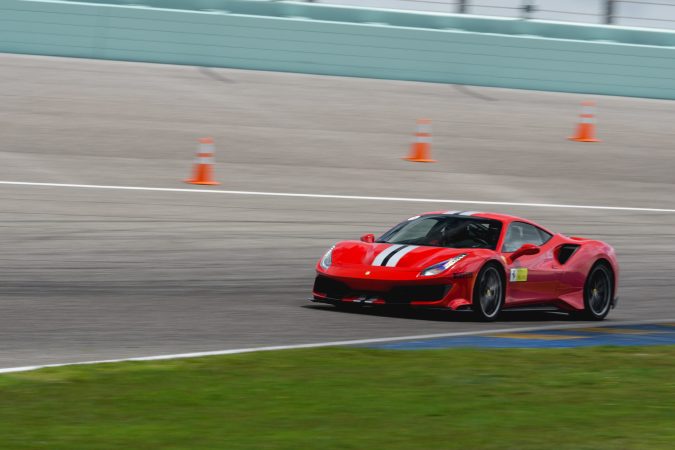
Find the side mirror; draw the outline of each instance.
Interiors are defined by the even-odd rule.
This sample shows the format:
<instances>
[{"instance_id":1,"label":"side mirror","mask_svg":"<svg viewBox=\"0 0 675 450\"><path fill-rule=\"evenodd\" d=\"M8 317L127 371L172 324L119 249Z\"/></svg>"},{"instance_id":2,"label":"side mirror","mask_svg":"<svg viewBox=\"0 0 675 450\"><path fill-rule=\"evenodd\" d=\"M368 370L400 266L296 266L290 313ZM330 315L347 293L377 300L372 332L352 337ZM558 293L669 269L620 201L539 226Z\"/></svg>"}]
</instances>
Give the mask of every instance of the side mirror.
<instances>
[{"instance_id":1,"label":"side mirror","mask_svg":"<svg viewBox=\"0 0 675 450\"><path fill-rule=\"evenodd\" d=\"M363 242L368 243L374 243L375 239L375 238L374 234L365 234L359 239Z\"/></svg>"},{"instance_id":2,"label":"side mirror","mask_svg":"<svg viewBox=\"0 0 675 450\"><path fill-rule=\"evenodd\" d=\"M510 257L510 261L512 262L521 257L525 255L532 255L537 254L541 251L540 247L533 244L525 243L521 247L512 253Z\"/></svg>"}]
</instances>

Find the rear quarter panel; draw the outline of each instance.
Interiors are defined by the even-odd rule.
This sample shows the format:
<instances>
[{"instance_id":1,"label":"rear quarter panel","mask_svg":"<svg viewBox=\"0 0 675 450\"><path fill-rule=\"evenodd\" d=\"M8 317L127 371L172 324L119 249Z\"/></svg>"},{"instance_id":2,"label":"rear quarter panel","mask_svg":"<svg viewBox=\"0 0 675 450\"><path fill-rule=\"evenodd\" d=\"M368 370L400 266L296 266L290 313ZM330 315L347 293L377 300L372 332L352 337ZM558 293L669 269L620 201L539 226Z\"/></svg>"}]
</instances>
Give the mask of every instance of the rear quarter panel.
<instances>
[{"instance_id":1,"label":"rear quarter panel","mask_svg":"<svg viewBox=\"0 0 675 450\"><path fill-rule=\"evenodd\" d=\"M565 271L562 271L559 286L560 298L564 300L578 309L583 308L583 291L586 279L591 269L598 261L603 260L607 261L610 265L614 274L614 286L613 293L616 298L618 291L619 267L614 249L608 244L601 241L574 239L570 239L569 243L579 244L580 246L573 256L561 267Z\"/></svg>"}]
</instances>

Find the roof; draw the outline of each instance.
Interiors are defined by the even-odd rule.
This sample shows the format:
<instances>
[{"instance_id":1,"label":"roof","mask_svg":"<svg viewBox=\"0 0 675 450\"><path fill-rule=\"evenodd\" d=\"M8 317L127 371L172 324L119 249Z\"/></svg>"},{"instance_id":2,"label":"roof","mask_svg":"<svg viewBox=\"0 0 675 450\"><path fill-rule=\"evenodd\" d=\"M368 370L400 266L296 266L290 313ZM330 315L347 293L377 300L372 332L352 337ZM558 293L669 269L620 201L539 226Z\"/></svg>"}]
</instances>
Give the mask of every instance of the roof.
<instances>
[{"instance_id":1,"label":"roof","mask_svg":"<svg viewBox=\"0 0 675 450\"><path fill-rule=\"evenodd\" d=\"M474 211L450 210L448 211L436 211L423 213L420 215L436 215L440 214L461 216L465 217L482 218L496 220L503 222L507 222L518 221L532 224L548 232L551 231L531 220L516 216L490 212Z\"/></svg>"},{"instance_id":2,"label":"roof","mask_svg":"<svg viewBox=\"0 0 675 450\"><path fill-rule=\"evenodd\" d=\"M442 210L440 211L435 211L422 213L421 215L437 215L441 214L446 215L454 215L468 217L475 217L492 219L509 222L515 220L519 221L532 222L526 219L515 216L490 212L474 211L452 210L446 211Z\"/></svg>"}]
</instances>

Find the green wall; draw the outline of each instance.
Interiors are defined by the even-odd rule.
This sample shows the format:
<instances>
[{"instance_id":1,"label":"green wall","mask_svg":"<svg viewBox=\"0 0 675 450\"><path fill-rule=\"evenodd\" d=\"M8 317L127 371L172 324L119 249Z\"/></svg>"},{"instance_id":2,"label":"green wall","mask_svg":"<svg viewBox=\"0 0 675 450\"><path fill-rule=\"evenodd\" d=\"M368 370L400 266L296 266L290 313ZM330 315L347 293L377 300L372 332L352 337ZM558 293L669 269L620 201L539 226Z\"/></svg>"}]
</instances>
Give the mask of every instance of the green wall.
<instances>
[{"instance_id":1,"label":"green wall","mask_svg":"<svg viewBox=\"0 0 675 450\"><path fill-rule=\"evenodd\" d=\"M309 5L217 0L194 0L188 4L209 10L162 9L150 7L62 1L0 0L0 51L6 52L225 67L492 86L560 91L675 99L675 48L672 41L673 33L585 26L587 35L613 37L613 41L588 41L528 35L521 32L542 29L541 35L575 36L569 25L502 19L478 19ZM174 0L144 0L153 6L177 7L181 3ZM499 33L484 31L490 21ZM655 43L651 45L626 43L634 41ZM442 21L455 27L440 28ZM425 19L430 25L422 28Z\"/></svg>"}]
</instances>

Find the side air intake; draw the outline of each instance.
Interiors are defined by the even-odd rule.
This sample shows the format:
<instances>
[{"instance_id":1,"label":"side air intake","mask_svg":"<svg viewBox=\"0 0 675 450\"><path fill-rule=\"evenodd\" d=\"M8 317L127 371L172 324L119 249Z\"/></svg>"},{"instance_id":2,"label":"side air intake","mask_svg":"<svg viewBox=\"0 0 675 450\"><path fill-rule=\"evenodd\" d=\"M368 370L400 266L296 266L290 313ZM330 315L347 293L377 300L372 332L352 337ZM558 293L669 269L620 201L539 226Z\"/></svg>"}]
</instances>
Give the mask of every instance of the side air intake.
<instances>
[{"instance_id":1,"label":"side air intake","mask_svg":"<svg viewBox=\"0 0 675 450\"><path fill-rule=\"evenodd\" d=\"M560 264L564 265L573 255L579 249L580 245L576 244L564 244L557 248L556 253L556 258Z\"/></svg>"}]
</instances>

